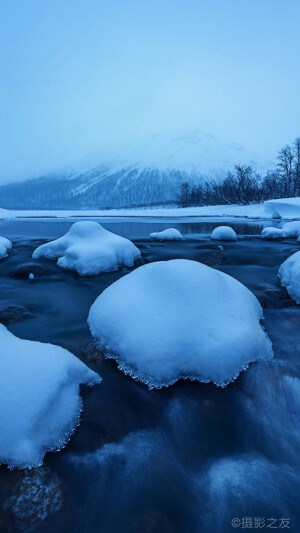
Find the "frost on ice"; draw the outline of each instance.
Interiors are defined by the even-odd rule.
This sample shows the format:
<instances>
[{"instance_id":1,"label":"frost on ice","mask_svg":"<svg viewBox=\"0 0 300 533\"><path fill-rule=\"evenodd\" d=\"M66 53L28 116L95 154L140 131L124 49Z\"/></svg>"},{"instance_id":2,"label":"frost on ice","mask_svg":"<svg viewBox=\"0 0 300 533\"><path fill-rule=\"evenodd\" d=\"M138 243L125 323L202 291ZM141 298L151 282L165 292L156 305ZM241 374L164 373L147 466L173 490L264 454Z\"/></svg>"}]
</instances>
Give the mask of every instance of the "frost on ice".
<instances>
[{"instance_id":1,"label":"frost on ice","mask_svg":"<svg viewBox=\"0 0 300 533\"><path fill-rule=\"evenodd\" d=\"M282 285L285 286L290 296L295 300L297 304L300 304L300 250L289 257L280 267L278 273Z\"/></svg>"},{"instance_id":2,"label":"frost on ice","mask_svg":"<svg viewBox=\"0 0 300 533\"><path fill-rule=\"evenodd\" d=\"M160 241L162 241L184 240L183 236L177 229L173 228L169 228L160 232L155 232L150 234L150 237L155 240Z\"/></svg>"},{"instance_id":3,"label":"frost on ice","mask_svg":"<svg viewBox=\"0 0 300 533\"><path fill-rule=\"evenodd\" d=\"M8 255L8 251L12 248L12 244L9 240L4 237L0 236L0 259L2 259Z\"/></svg>"},{"instance_id":4,"label":"frost on ice","mask_svg":"<svg viewBox=\"0 0 300 533\"><path fill-rule=\"evenodd\" d=\"M88 321L91 332L108 357L115 358L123 371L153 387L167 386L182 378L188 378L206 382L211 381L218 385L225 386L253 361L272 358L272 349L270 341L260 325L260 320L263 316L262 309L256 297L244 286L232 277L197 262L188 260L172 260L144 265L119 280L106 289L97 299L90 309Z\"/></svg>"},{"instance_id":5,"label":"frost on ice","mask_svg":"<svg viewBox=\"0 0 300 533\"><path fill-rule=\"evenodd\" d=\"M67 270L75 270L79 275L86 276L97 275L103 272L108 272L117 270L122 266L132 267L141 254L137 247L129 240L106 230L96 222L84 221L75 223L65 235L58 239L40 246L34 251L33 256L35 258L45 257L54 260L58 259L57 264L61 267Z\"/></svg>"},{"instance_id":6,"label":"frost on ice","mask_svg":"<svg viewBox=\"0 0 300 533\"><path fill-rule=\"evenodd\" d=\"M101 381L100 376L91 370L71 353L58 346L17 338L0 324L0 339L1 343L0 366L0 463L5 463L10 467L35 467L40 465L46 452L52 450L59 450L64 446L78 423L82 404L82 400L79 394L79 385L84 383L90 385Z\"/></svg>"},{"instance_id":7,"label":"frost on ice","mask_svg":"<svg viewBox=\"0 0 300 533\"><path fill-rule=\"evenodd\" d=\"M212 233L210 238L214 240L235 241L237 240L237 236L235 232L231 227L227 226L219 226L214 229Z\"/></svg>"}]
</instances>

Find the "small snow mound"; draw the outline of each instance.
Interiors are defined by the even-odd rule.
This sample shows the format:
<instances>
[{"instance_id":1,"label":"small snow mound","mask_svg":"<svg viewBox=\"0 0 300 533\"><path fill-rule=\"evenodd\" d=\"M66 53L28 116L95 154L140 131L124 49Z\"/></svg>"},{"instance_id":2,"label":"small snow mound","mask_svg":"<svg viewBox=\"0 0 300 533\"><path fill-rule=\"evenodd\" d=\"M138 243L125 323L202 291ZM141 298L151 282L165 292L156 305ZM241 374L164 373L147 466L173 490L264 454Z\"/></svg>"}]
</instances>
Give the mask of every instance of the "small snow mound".
<instances>
[{"instance_id":1,"label":"small snow mound","mask_svg":"<svg viewBox=\"0 0 300 533\"><path fill-rule=\"evenodd\" d=\"M216 385L225 386L253 361L272 358L272 349L270 341L260 325L260 320L263 316L262 309L258 301L250 291L238 281L223 273L197 262L188 260L172 260L148 264L141 267L115 282L100 295L90 309L88 321L91 332L98 344L105 352L107 357L117 359L120 369L152 387L167 386L182 378L187 378L205 382L213 381Z\"/></svg>"},{"instance_id":2,"label":"small snow mound","mask_svg":"<svg viewBox=\"0 0 300 533\"><path fill-rule=\"evenodd\" d=\"M214 240L235 241L237 240L237 236L235 232L231 227L227 226L219 226L214 229L212 233L210 238Z\"/></svg>"},{"instance_id":3,"label":"small snow mound","mask_svg":"<svg viewBox=\"0 0 300 533\"><path fill-rule=\"evenodd\" d=\"M169 228L160 232L155 232L150 234L150 237L155 240L160 241L162 241L184 240L183 236L177 229L173 228Z\"/></svg>"},{"instance_id":4,"label":"small snow mound","mask_svg":"<svg viewBox=\"0 0 300 533\"><path fill-rule=\"evenodd\" d=\"M12 246L12 244L9 240L4 237L0 236L0 259L2 259L8 255L8 251L11 250Z\"/></svg>"},{"instance_id":5,"label":"small snow mound","mask_svg":"<svg viewBox=\"0 0 300 533\"><path fill-rule=\"evenodd\" d=\"M282 285L285 286L291 298L295 300L297 304L300 304L300 250L289 257L280 267L278 273Z\"/></svg>"},{"instance_id":6,"label":"small snow mound","mask_svg":"<svg viewBox=\"0 0 300 533\"><path fill-rule=\"evenodd\" d=\"M262 230L261 235L262 239L270 239L268 240L275 239L283 239L284 237L284 235L282 229L273 227L267 227Z\"/></svg>"},{"instance_id":7,"label":"small snow mound","mask_svg":"<svg viewBox=\"0 0 300 533\"><path fill-rule=\"evenodd\" d=\"M132 242L127 239L105 230L101 225L96 222L86 221L74 223L70 229L65 235L58 239L40 246L34 252L32 257L37 258L44 257L55 260L58 259L57 264L62 268L69 270L75 270L79 275L86 276L97 275L104 272L108 272L117 270L122 266L132 267L137 259L141 256L140 252Z\"/></svg>"},{"instance_id":8,"label":"small snow mound","mask_svg":"<svg viewBox=\"0 0 300 533\"><path fill-rule=\"evenodd\" d=\"M0 463L6 463L9 467L30 468L40 465L46 452L52 450L58 450L63 447L78 424L82 403L79 393L79 385L84 383L92 385L101 381L100 376L91 370L71 353L58 346L25 340L16 337L0 324L0 339L1 343L0 366Z\"/></svg>"}]
</instances>

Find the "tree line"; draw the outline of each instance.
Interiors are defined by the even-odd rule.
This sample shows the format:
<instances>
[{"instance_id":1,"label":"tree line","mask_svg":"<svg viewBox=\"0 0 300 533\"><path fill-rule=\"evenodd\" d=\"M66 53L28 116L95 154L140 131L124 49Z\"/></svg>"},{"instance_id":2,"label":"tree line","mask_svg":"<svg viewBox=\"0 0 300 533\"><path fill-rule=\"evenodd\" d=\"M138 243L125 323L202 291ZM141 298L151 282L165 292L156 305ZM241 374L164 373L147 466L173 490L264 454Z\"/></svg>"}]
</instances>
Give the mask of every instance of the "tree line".
<instances>
[{"instance_id":1,"label":"tree line","mask_svg":"<svg viewBox=\"0 0 300 533\"><path fill-rule=\"evenodd\" d=\"M300 138L296 138L292 146L287 145L278 152L276 169L272 171L268 171L264 177L258 173L250 166L246 165L236 165L233 171L229 171L225 179L220 182L215 180L207 182L195 184L187 182L182 183L178 199L178 203L181 207L211 205L230 204L241 204L258 203L270 199L289 197L300 196Z\"/></svg>"}]
</instances>

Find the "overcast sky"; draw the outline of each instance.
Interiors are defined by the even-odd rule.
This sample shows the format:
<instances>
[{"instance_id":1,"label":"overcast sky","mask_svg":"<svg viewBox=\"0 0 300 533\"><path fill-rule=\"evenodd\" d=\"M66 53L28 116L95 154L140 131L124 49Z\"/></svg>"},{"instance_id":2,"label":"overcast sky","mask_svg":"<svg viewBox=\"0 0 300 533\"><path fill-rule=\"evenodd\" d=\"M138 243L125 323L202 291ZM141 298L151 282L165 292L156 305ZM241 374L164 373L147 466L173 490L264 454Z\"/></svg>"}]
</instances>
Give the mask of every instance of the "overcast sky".
<instances>
[{"instance_id":1,"label":"overcast sky","mask_svg":"<svg viewBox=\"0 0 300 533\"><path fill-rule=\"evenodd\" d=\"M5 182L37 175L54 170L104 146L155 133L199 128L228 141L235 141L262 156L274 158L278 148L300 135L300 69L299 54L300 0L34 0L1 1L0 14L0 72L1 136L0 181Z\"/></svg>"}]
</instances>

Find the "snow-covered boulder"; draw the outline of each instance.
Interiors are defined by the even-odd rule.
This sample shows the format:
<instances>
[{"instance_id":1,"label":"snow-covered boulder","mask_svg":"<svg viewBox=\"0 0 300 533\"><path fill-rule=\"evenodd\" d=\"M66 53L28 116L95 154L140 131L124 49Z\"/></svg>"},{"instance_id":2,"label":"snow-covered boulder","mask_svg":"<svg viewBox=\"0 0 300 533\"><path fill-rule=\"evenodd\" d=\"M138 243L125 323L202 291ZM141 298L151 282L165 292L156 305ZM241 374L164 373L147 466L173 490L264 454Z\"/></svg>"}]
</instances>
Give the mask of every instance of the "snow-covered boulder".
<instances>
[{"instance_id":1,"label":"snow-covered boulder","mask_svg":"<svg viewBox=\"0 0 300 533\"><path fill-rule=\"evenodd\" d=\"M290 296L295 300L297 304L300 304L300 250L289 257L280 267L278 273L282 285L285 286Z\"/></svg>"},{"instance_id":2,"label":"snow-covered boulder","mask_svg":"<svg viewBox=\"0 0 300 533\"><path fill-rule=\"evenodd\" d=\"M150 234L150 237L155 240L160 241L162 241L184 240L183 236L177 229L173 228L169 228L160 232L155 232Z\"/></svg>"},{"instance_id":3,"label":"snow-covered boulder","mask_svg":"<svg viewBox=\"0 0 300 533\"><path fill-rule=\"evenodd\" d=\"M98 275L103 272L108 272L117 270L122 266L132 267L134 263L141 255L139 250L132 242L127 239L105 230L101 225L96 222L88 221L76 222L65 235L58 239L40 246L34 251L33 256L35 258L45 257L54 260L58 259L57 264L61 267L67 270L75 270L79 275L86 276Z\"/></svg>"},{"instance_id":4,"label":"snow-covered boulder","mask_svg":"<svg viewBox=\"0 0 300 533\"><path fill-rule=\"evenodd\" d=\"M237 240L237 236L235 232L231 227L227 226L219 226L214 229L212 233L210 238L214 240L235 241Z\"/></svg>"},{"instance_id":5,"label":"snow-covered boulder","mask_svg":"<svg viewBox=\"0 0 300 533\"><path fill-rule=\"evenodd\" d=\"M282 231L285 238L297 238L300 234L300 221L292 221L294 222L289 222L285 223L282 227Z\"/></svg>"},{"instance_id":6,"label":"snow-covered boulder","mask_svg":"<svg viewBox=\"0 0 300 533\"><path fill-rule=\"evenodd\" d=\"M273 218L280 218L285 219L300 218L300 197L296 197L292 198L286 198L264 201L264 208L266 216Z\"/></svg>"},{"instance_id":7,"label":"snow-covered boulder","mask_svg":"<svg viewBox=\"0 0 300 533\"><path fill-rule=\"evenodd\" d=\"M282 229L274 227L267 227L262 230L261 235L262 239L270 239L268 240L277 239L283 239L284 237Z\"/></svg>"},{"instance_id":8,"label":"snow-covered boulder","mask_svg":"<svg viewBox=\"0 0 300 533\"><path fill-rule=\"evenodd\" d=\"M0 236L0 259L2 259L8 255L8 251L12 248L12 244L7 238Z\"/></svg>"},{"instance_id":9,"label":"snow-covered boulder","mask_svg":"<svg viewBox=\"0 0 300 533\"><path fill-rule=\"evenodd\" d=\"M275 239L292 238L296 238L300 236L300 221L294 221L283 224L282 228L268 227L263 229L261 235L263 239Z\"/></svg>"},{"instance_id":10,"label":"snow-covered boulder","mask_svg":"<svg viewBox=\"0 0 300 533\"><path fill-rule=\"evenodd\" d=\"M41 464L46 451L62 449L79 422L80 412L82 408L82 400L79 394L79 385L84 383L90 385L101 381L100 376L91 370L82 362L68 351L58 346L25 340L16 337L0 324L0 341L1 345L0 366L0 463L5 463L10 467L35 467Z\"/></svg>"},{"instance_id":11,"label":"snow-covered boulder","mask_svg":"<svg viewBox=\"0 0 300 533\"><path fill-rule=\"evenodd\" d=\"M254 295L242 284L228 275L197 262L189 260L171 260L148 264L141 267L115 282L100 295L90 309L88 321L91 332L100 347L104 349L107 357L116 359L122 370L152 387L168 386L181 378L188 378L206 382L211 381L220 386L225 386L253 361L272 358L272 349L270 341L260 325L260 320L263 316L262 308Z\"/></svg>"}]
</instances>

